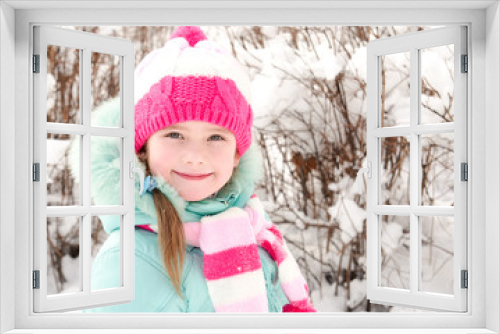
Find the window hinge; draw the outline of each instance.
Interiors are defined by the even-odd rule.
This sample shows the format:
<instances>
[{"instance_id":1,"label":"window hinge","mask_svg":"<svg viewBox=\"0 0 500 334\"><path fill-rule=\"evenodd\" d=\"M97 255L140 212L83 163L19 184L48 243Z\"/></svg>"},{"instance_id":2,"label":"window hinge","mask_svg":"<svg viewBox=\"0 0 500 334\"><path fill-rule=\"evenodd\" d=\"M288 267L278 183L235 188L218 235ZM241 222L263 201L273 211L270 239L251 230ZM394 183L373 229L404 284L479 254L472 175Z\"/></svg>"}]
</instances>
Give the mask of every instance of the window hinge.
<instances>
[{"instance_id":1,"label":"window hinge","mask_svg":"<svg viewBox=\"0 0 500 334\"><path fill-rule=\"evenodd\" d=\"M461 73L468 73L468 56L466 55L461 55Z\"/></svg>"},{"instance_id":2,"label":"window hinge","mask_svg":"<svg viewBox=\"0 0 500 334\"><path fill-rule=\"evenodd\" d=\"M37 181L38 182L40 181L39 176L40 178L40 164L38 163L34 163L33 166L33 181Z\"/></svg>"},{"instance_id":3,"label":"window hinge","mask_svg":"<svg viewBox=\"0 0 500 334\"><path fill-rule=\"evenodd\" d=\"M34 55L33 56L33 73L39 73L40 71L39 64L40 66L40 55L36 54Z\"/></svg>"},{"instance_id":4,"label":"window hinge","mask_svg":"<svg viewBox=\"0 0 500 334\"><path fill-rule=\"evenodd\" d=\"M466 163L461 163L461 181L468 181L468 164Z\"/></svg>"},{"instance_id":5,"label":"window hinge","mask_svg":"<svg viewBox=\"0 0 500 334\"><path fill-rule=\"evenodd\" d=\"M467 289L468 287L468 271L466 270L461 270L461 288L463 289Z\"/></svg>"},{"instance_id":6,"label":"window hinge","mask_svg":"<svg viewBox=\"0 0 500 334\"><path fill-rule=\"evenodd\" d=\"M34 270L33 273L33 289L39 289L40 287L40 271L38 270Z\"/></svg>"}]
</instances>

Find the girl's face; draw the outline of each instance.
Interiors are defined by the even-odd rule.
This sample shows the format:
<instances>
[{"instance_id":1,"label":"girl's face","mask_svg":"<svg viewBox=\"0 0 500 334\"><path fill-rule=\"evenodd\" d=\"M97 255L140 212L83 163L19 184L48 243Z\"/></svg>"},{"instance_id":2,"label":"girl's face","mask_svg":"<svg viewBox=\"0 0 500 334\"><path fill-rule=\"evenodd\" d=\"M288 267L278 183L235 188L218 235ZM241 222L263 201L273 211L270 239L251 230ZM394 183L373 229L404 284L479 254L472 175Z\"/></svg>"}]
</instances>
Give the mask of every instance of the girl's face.
<instances>
[{"instance_id":1,"label":"girl's face","mask_svg":"<svg viewBox=\"0 0 500 334\"><path fill-rule=\"evenodd\" d=\"M232 132L226 128L205 122L197 121L191 121L172 125L156 132L148 140L148 161L151 173L160 176L174 188L185 201L198 201L206 198L213 194L223 187L232 175L234 167L238 166L240 157L236 149L236 140Z\"/></svg>"}]
</instances>

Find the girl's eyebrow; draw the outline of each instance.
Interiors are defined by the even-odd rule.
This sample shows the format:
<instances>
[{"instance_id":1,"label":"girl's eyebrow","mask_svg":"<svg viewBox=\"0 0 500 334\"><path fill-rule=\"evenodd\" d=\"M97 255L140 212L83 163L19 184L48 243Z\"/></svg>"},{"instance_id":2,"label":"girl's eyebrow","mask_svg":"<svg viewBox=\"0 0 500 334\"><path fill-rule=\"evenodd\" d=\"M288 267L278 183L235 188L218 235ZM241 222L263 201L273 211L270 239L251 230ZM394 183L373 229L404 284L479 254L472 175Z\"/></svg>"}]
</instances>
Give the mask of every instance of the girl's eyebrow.
<instances>
[{"instance_id":1,"label":"girl's eyebrow","mask_svg":"<svg viewBox=\"0 0 500 334\"><path fill-rule=\"evenodd\" d=\"M207 129L207 132L218 132L227 133L231 133L231 131L225 128L214 128L210 127L212 128ZM184 126L175 124L162 129L165 131L171 130L173 129L186 130L186 128Z\"/></svg>"}]
</instances>

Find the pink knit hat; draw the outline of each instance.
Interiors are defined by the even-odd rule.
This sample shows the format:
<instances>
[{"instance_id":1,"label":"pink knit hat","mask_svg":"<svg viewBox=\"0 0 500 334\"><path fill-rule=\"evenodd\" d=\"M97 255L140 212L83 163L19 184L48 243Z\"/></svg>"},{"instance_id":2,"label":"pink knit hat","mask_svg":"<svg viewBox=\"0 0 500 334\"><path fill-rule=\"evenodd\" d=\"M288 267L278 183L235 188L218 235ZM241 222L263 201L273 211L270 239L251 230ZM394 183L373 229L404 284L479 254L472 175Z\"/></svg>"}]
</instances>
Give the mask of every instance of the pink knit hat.
<instances>
[{"instance_id":1,"label":"pink knit hat","mask_svg":"<svg viewBox=\"0 0 500 334\"><path fill-rule=\"evenodd\" d=\"M236 138L238 152L242 156L251 144L251 130L253 122L253 116L250 104L250 79L244 67L224 49L207 39L200 27L184 26L178 28L163 47L150 53L140 62L135 71L135 149L136 153L141 149L151 135L167 126L188 121L204 121L230 129Z\"/></svg>"}]
</instances>

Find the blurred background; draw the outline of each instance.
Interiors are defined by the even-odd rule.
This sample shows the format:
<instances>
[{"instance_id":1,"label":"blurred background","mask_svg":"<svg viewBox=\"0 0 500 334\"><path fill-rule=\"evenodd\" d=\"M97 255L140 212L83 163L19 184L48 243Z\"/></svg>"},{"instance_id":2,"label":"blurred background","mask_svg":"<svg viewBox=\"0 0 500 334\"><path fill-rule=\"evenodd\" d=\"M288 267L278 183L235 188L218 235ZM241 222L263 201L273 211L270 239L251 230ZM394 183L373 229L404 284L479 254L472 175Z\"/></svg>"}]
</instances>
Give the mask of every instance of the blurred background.
<instances>
[{"instance_id":1,"label":"blurred background","mask_svg":"<svg viewBox=\"0 0 500 334\"><path fill-rule=\"evenodd\" d=\"M252 80L252 107L254 114L254 137L262 148L266 172L256 191L274 223L278 225L308 282L313 303L320 312L394 312L423 311L368 303L366 296L366 193L359 195L355 182L358 169L366 166L366 85L367 73L366 48L368 41L437 27L374 26L207 26L202 28L208 37L226 48L247 68ZM47 122L80 123L79 98L80 62L78 49L50 45L47 51ZM453 45L421 50L422 87L421 92L421 123L453 122ZM422 217L422 291L453 294L453 217ZM47 219L49 294L77 292L79 284L79 217ZM420 191L423 205L453 206L453 134L420 135L422 155ZM410 73L410 57L409 52L381 57L382 105L381 126L409 125ZM409 216L381 216L381 256L382 286L409 289ZM381 205L409 205L409 136L381 138ZM72 136L48 133L47 138L47 206L79 205L79 185L71 176L68 165L68 148ZM66 28L128 39L135 44L136 65L151 51L164 45L176 27L172 26L122 27L70 27ZM92 108L120 94L120 59L116 56L92 52ZM107 236L97 215L92 220L92 254L94 258Z\"/></svg>"}]
</instances>

